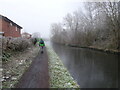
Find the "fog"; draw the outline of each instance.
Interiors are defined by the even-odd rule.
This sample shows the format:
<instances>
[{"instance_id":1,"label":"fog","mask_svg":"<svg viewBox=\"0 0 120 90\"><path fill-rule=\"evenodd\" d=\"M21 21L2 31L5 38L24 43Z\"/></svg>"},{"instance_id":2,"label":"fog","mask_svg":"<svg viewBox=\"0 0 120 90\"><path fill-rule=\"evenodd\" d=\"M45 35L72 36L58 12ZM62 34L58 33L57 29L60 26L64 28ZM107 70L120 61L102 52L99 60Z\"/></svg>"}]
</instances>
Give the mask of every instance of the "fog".
<instances>
[{"instance_id":1,"label":"fog","mask_svg":"<svg viewBox=\"0 0 120 90\"><path fill-rule=\"evenodd\" d=\"M65 0L67 1L61 0L0 0L0 14L7 17L19 25L23 27L22 32L27 32L32 34L32 33L36 32L40 32L41 36L44 37L48 38L50 35L50 27L51 23L58 22L62 22L63 17L68 13L71 13L81 7L82 7L82 4L78 1L80 0Z\"/></svg>"}]
</instances>

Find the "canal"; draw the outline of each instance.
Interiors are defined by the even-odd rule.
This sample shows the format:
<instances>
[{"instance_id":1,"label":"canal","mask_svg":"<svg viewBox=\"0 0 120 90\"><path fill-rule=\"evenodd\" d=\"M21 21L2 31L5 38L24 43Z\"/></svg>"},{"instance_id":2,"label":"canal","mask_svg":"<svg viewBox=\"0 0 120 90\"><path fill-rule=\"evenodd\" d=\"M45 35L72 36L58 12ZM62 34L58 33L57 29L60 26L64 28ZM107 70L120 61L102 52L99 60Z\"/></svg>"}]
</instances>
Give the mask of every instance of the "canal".
<instances>
[{"instance_id":1,"label":"canal","mask_svg":"<svg viewBox=\"0 0 120 90\"><path fill-rule=\"evenodd\" d=\"M117 88L118 86L118 55L113 54L109 54L104 52L97 51L83 48L79 48L71 47L66 46L53 43L51 43L51 47L52 46L54 50L60 58L65 66L68 70L72 76L77 82L80 86L82 88Z\"/></svg>"}]
</instances>

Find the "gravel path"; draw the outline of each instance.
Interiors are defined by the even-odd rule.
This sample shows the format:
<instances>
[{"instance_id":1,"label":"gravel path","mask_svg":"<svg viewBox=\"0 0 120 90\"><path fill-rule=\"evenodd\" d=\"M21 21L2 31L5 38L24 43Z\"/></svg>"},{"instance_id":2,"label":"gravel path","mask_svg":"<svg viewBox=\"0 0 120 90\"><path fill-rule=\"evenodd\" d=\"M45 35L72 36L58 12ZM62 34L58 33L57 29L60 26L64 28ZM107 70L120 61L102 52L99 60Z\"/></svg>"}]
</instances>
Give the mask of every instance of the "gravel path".
<instances>
[{"instance_id":1,"label":"gravel path","mask_svg":"<svg viewBox=\"0 0 120 90\"><path fill-rule=\"evenodd\" d=\"M29 68L28 69L23 75L19 81L16 85L16 88L49 88L49 80L48 65L48 56L46 50L46 48L43 49L44 53L41 53L40 50L38 54L34 59L36 60L33 60L33 61Z\"/></svg>"}]
</instances>

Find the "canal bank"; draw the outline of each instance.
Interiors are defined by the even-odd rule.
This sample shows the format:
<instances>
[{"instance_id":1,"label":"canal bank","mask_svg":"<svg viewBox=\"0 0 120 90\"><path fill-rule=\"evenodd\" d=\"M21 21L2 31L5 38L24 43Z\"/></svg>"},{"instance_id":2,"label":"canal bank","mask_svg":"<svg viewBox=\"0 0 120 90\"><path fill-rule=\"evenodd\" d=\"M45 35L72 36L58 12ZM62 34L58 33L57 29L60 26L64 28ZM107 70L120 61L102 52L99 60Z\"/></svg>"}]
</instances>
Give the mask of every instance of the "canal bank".
<instances>
[{"instance_id":1,"label":"canal bank","mask_svg":"<svg viewBox=\"0 0 120 90\"><path fill-rule=\"evenodd\" d=\"M109 53L114 54L120 54L120 49L115 49L117 50L113 49L110 49L96 46L82 46L74 44L70 44L58 43L51 41L51 42L62 45L72 47L81 48L85 48L98 51Z\"/></svg>"},{"instance_id":2,"label":"canal bank","mask_svg":"<svg viewBox=\"0 0 120 90\"><path fill-rule=\"evenodd\" d=\"M48 65L49 63L49 71L50 79L49 84L50 82L50 88L80 88L80 87L70 74L66 67L65 67L60 59L57 55L52 49L53 48L51 48L47 46L47 50L49 59Z\"/></svg>"},{"instance_id":3,"label":"canal bank","mask_svg":"<svg viewBox=\"0 0 120 90\"><path fill-rule=\"evenodd\" d=\"M73 47L81 48L85 48L98 51L109 53L116 54L120 54L120 51L119 50L109 49L104 49L99 47L91 46L85 46L87 47L82 46L82 47L77 45L65 44L62 45Z\"/></svg>"}]
</instances>

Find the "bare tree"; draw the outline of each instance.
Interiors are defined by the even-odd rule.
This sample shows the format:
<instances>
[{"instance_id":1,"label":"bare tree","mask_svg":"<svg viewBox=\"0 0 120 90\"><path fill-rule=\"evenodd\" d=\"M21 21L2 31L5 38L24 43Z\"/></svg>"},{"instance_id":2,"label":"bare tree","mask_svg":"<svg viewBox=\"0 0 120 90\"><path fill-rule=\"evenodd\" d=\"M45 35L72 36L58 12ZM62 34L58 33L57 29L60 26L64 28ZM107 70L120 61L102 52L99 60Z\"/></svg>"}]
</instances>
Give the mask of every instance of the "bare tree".
<instances>
[{"instance_id":1,"label":"bare tree","mask_svg":"<svg viewBox=\"0 0 120 90\"><path fill-rule=\"evenodd\" d=\"M41 38L41 34L38 32L36 32L32 34L32 37L35 38Z\"/></svg>"},{"instance_id":2,"label":"bare tree","mask_svg":"<svg viewBox=\"0 0 120 90\"><path fill-rule=\"evenodd\" d=\"M65 43L78 45L85 46L95 46L105 48L115 49L119 48L120 44L118 40L120 37L119 32L120 34L120 29L119 12L120 12L118 8L119 4L118 2L96 2L92 3L88 2L90 3L84 3L84 8L83 10L81 9L79 9L71 14L69 13L63 18L64 20L64 22L60 24L56 24L58 23L52 25L52 39L54 36L54 40L60 43ZM67 27L65 28L67 29L63 29L63 26ZM84 10L84 12L82 11Z\"/></svg>"}]
</instances>

